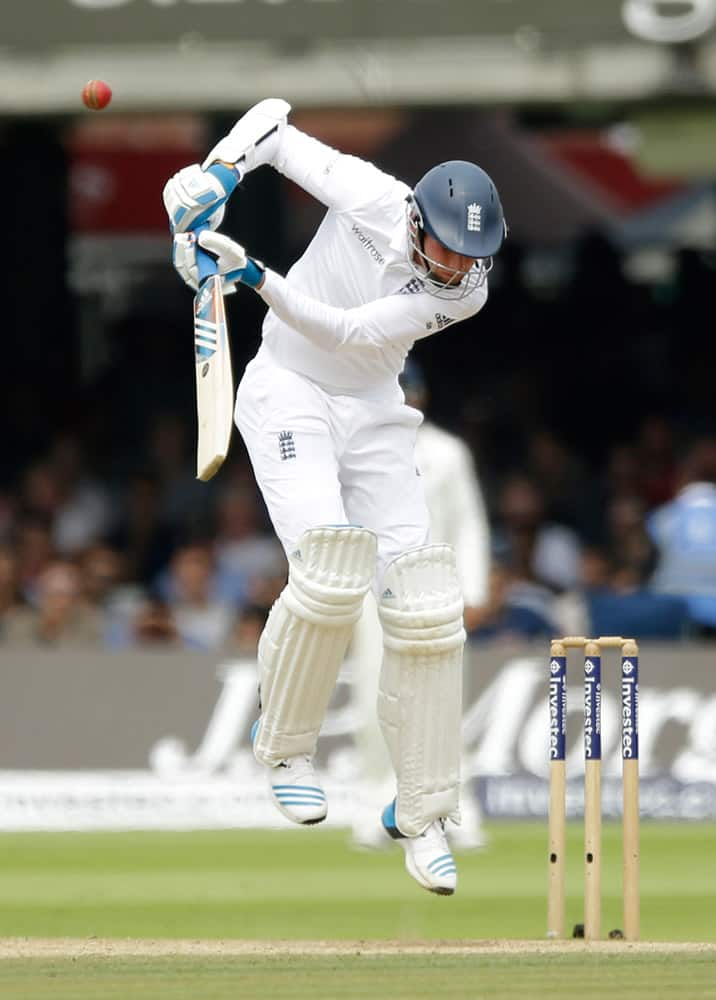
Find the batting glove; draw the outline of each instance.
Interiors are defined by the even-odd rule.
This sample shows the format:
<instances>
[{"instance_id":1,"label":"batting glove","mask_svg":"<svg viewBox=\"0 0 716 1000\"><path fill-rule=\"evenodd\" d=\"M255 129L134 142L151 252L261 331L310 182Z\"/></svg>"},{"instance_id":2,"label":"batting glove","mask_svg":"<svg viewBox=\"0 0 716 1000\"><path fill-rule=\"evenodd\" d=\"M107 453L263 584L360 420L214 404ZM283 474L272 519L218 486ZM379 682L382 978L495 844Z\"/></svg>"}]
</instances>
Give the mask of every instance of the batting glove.
<instances>
[{"instance_id":1,"label":"batting glove","mask_svg":"<svg viewBox=\"0 0 716 1000\"><path fill-rule=\"evenodd\" d=\"M229 167L221 164L214 164L205 171L197 163L181 169L166 184L163 191L163 199L173 233L183 233L206 226L215 230L223 219L225 203L235 188L239 180L239 174Z\"/></svg>"},{"instance_id":2,"label":"batting glove","mask_svg":"<svg viewBox=\"0 0 716 1000\"><path fill-rule=\"evenodd\" d=\"M265 271L262 263L247 256L244 247L222 234L204 230L197 236L193 233L177 234L174 238L173 260L175 268L187 285L196 290L200 281L196 255L197 245L215 261L217 273L222 277L223 291L225 295L234 293L239 282L257 289L263 281Z\"/></svg>"}]
</instances>

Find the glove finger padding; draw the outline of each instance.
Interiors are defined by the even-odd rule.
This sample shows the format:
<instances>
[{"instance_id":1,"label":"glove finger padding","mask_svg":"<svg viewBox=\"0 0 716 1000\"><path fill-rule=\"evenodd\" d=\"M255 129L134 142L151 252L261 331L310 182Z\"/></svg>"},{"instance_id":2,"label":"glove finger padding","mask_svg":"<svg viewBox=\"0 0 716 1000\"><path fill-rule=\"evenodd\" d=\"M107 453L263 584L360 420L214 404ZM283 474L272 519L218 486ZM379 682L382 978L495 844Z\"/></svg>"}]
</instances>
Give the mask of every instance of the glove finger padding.
<instances>
[{"instance_id":1,"label":"glove finger padding","mask_svg":"<svg viewBox=\"0 0 716 1000\"><path fill-rule=\"evenodd\" d=\"M224 234L207 231L202 231L199 235L198 240L199 246L216 260L218 272L223 275L246 268L248 259L244 248Z\"/></svg>"},{"instance_id":2,"label":"glove finger padding","mask_svg":"<svg viewBox=\"0 0 716 1000\"><path fill-rule=\"evenodd\" d=\"M182 280L194 290L198 290L199 276L196 254L196 238L193 233L183 233L174 235L173 242L173 265Z\"/></svg>"},{"instance_id":3,"label":"glove finger padding","mask_svg":"<svg viewBox=\"0 0 716 1000\"><path fill-rule=\"evenodd\" d=\"M217 271L222 278L222 291L225 296L236 292L236 278L232 276L237 268L233 261L239 261L241 266L246 267L246 257L242 248L227 237L202 231L198 237L193 233L176 234L173 239L173 265L184 282L196 292L200 283L200 278L197 257L197 244L201 245L202 249L215 259L217 264ZM204 236L219 236L219 243L210 243L207 247L203 241ZM218 248L228 246L232 249L224 255Z\"/></svg>"}]
</instances>

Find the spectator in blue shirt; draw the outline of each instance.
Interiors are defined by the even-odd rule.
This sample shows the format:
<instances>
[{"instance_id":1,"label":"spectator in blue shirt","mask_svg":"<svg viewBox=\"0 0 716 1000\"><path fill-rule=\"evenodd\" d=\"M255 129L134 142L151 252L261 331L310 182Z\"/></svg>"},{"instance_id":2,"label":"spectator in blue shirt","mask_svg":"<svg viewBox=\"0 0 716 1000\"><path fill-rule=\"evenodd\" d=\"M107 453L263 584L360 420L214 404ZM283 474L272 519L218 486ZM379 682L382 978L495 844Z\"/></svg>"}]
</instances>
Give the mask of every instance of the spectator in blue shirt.
<instances>
[{"instance_id":1,"label":"spectator in blue shirt","mask_svg":"<svg viewBox=\"0 0 716 1000\"><path fill-rule=\"evenodd\" d=\"M697 633L716 636L716 436L697 440L688 451L680 470L679 489L673 500L657 508L649 517L647 525L651 537L658 550L658 562L650 584L654 591L681 596L686 600L690 617Z\"/></svg>"}]
</instances>

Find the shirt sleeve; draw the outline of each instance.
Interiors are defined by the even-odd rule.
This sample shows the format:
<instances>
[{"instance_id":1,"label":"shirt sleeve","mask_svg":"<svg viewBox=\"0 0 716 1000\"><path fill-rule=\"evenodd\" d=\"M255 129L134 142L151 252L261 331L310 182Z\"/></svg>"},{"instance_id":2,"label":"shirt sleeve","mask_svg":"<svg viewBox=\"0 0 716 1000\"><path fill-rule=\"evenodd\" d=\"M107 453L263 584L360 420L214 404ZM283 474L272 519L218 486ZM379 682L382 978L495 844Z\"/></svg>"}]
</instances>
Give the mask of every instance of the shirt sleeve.
<instances>
[{"instance_id":1,"label":"shirt sleeve","mask_svg":"<svg viewBox=\"0 0 716 1000\"><path fill-rule=\"evenodd\" d=\"M272 160L274 168L298 185L329 208L339 212L351 211L389 195L400 182L390 175L383 172L372 164L357 157L341 153L329 146L289 125L284 130L280 144Z\"/></svg>"},{"instance_id":2,"label":"shirt sleeve","mask_svg":"<svg viewBox=\"0 0 716 1000\"><path fill-rule=\"evenodd\" d=\"M319 347L329 351L372 348L389 343L412 343L436 332L445 326L444 315L441 323L435 318L446 304L427 293L411 295L398 294L380 298L357 307L345 309L320 302L292 288L284 278L267 268L264 283L258 293L281 320ZM486 284L466 299L449 303L454 307L460 305L449 318L456 321L474 314L483 306L487 296Z\"/></svg>"}]
</instances>

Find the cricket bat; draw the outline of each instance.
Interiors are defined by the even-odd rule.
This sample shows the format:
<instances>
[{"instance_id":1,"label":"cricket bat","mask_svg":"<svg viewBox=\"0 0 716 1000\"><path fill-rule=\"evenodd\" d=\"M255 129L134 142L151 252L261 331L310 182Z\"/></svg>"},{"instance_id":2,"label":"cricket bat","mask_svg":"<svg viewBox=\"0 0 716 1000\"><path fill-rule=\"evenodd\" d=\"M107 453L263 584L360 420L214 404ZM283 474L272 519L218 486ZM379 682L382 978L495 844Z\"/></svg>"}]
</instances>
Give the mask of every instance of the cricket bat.
<instances>
[{"instance_id":1,"label":"cricket bat","mask_svg":"<svg viewBox=\"0 0 716 1000\"><path fill-rule=\"evenodd\" d=\"M233 423L234 390L228 330L222 291L222 279L216 274L213 260L201 251L197 251L200 277L200 285L194 300L194 336L196 371L196 400L198 424L197 449L197 478L204 481L212 479L227 457Z\"/></svg>"}]
</instances>

